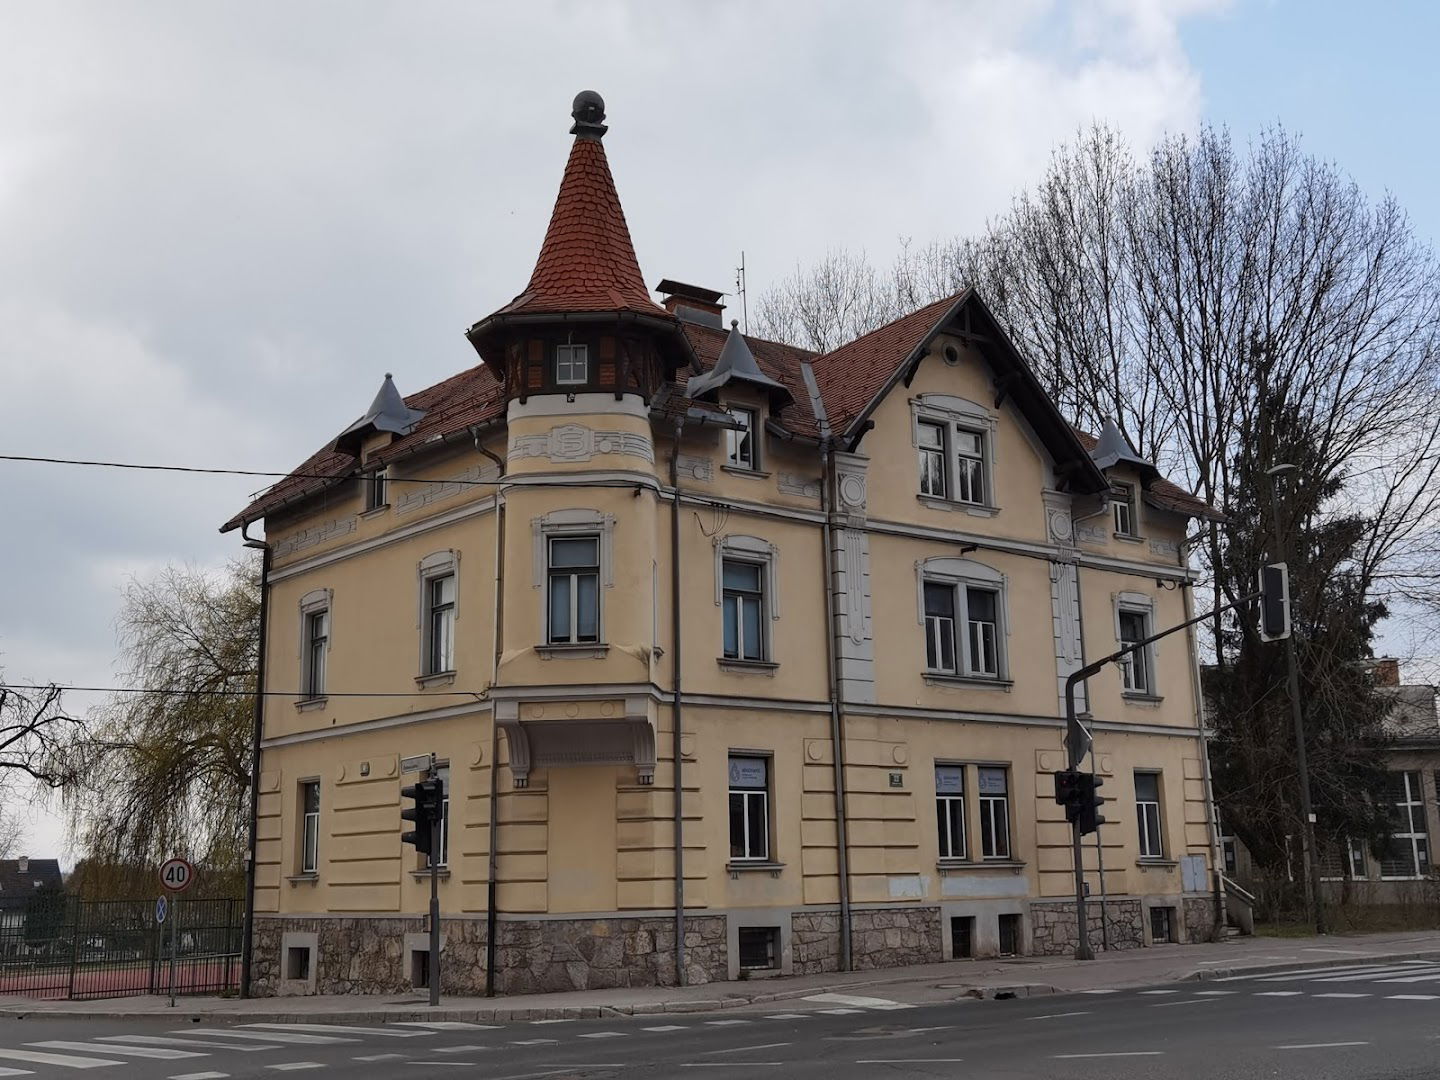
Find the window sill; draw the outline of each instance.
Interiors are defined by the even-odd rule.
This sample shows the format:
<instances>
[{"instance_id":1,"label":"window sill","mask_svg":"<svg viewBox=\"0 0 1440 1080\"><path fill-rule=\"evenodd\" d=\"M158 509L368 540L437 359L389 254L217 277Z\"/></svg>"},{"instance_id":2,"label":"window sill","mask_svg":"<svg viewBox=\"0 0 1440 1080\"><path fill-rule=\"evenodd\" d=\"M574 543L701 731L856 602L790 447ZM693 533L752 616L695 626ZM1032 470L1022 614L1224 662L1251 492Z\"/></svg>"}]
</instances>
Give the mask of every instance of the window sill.
<instances>
[{"instance_id":1,"label":"window sill","mask_svg":"<svg viewBox=\"0 0 1440 1080\"><path fill-rule=\"evenodd\" d=\"M1136 860L1137 867L1144 869L1152 869L1173 870L1179 866L1178 860L1161 857L1142 857Z\"/></svg>"},{"instance_id":2,"label":"window sill","mask_svg":"<svg viewBox=\"0 0 1440 1080\"><path fill-rule=\"evenodd\" d=\"M922 675L927 685L993 689L1009 691L1013 688L1014 680L1007 679L969 676L937 671L923 671Z\"/></svg>"},{"instance_id":3,"label":"window sill","mask_svg":"<svg viewBox=\"0 0 1440 1080\"><path fill-rule=\"evenodd\" d=\"M1016 874L1020 873L1026 865L1025 861L1006 858L983 859L978 861L966 859L942 859L936 862L937 870L942 877L957 872L968 872L990 870L1008 870Z\"/></svg>"},{"instance_id":4,"label":"window sill","mask_svg":"<svg viewBox=\"0 0 1440 1080\"><path fill-rule=\"evenodd\" d=\"M441 672L418 676L414 679L420 689L428 689L432 687L453 685L457 674L453 669L449 671Z\"/></svg>"},{"instance_id":5,"label":"window sill","mask_svg":"<svg viewBox=\"0 0 1440 1080\"><path fill-rule=\"evenodd\" d=\"M294 705L297 712L305 712L316 711L324 708L328 702L327 696L320 696L296 701Z\"/></svg>"},{"instance_id":6,"label":"window sill","mask_svg":"<svg viewBox=\"0 0 1440 1080\"><path fill-rule=\"evenodd\" d=\"M364 519L380 516L390 510L390 505L388 503L359 512L358 517Z\"/></svg>"},{"instance_id":7,"label":"window sill","mask_svg":"<svg viewBox=\"0 0 1440 1080\"><path fill-rule=\"evenodd\" d=\"M746 660L722 657L717 659L718 666L723 670L738 674L761 675L772 678L779 666L777 662L758 660Z\"/></svg>"},{"instance_id":8,"label":"window sill","mask_svg":"<svg viewBox=\"0 0 1440 1080\"><path fill-rule=\"evenodd\" d=\"M608 653L608 643L552 643L535 645L536 652L544 659L603 659Z\"/></svg>"},{"instance_id":9,"label":"window sill","mask_svg":"<svg viewBox=\"0 0 1440 1080\"><path fill-rule=\"evenodd\" d=\"M720 467L722 471L735 475L759 479L764 479L769 478L772 474L768 471L727 464L722 464Z\"/></svg>"},{"instance_id":10,"label":"window sill","mask_svg":"<svg viewBox=\"0 0 1440 1080\"><path fill-rule=\"evenodd\" d=\"M1151 706L1157 706L1164 700L1163 696L1137 692L1122 692L1122 700L1127 704Z\"/></svg>"},{"instance_id":11,"label":"window sill","mask_svg":"<svg viewBox=\"0 0 1440 1080\"><path fill-rule=\"evenodd\" d=\"M733 860L726 863L726 869L732 879L737 879L741 873L749 873L768 872L772 878L778 878L785 867L783 863L761 860Z\"/></svg>"},{"instance_id":12,"label":"window sill","mask_svg":"<svg viewBox=\"0 0 1440 1080\"><path fill-rule=\"evenodd\" d=\"M293 887L300 884L309 884L313 886L318 884L319 878L318 872L311 872L292 875L287 877L287 882Z\"/></svg>"},{"instance_id":13,"label":"window sill","mask_svg":"<svg viewBox=\"0 0 1440 1080\"><path fill-rule=\"evenodd\" d=\"M1113 533L1114 538L1121 541L1134 544L1144 544L1145 538L1136 534L1118 532Z\"/></svg>"},{"instance_id":14,"label":"window sill","mask_svg":"<svg viewBox=\"0 0 1440 1080\"><path fill-rule=\"evenodd\" d=\"M979 504L922 494L917 494L917 499L924 505L932 509L963 512L980 517L995 517L1000 511L1000 507L987 504Z\"/></svg>"},{"instance_id":15,"label":"window sill","mask_svg":"<svg viewBox=\"0 0 1440 1080\"><path fill-rule=\"evenodd\" d=\"M430 876L430 871L428 867L423 869L412 869L410 873L412 877L417 880L428 880ZM441 880L447 880L450 876L450 869L446 866L441 866L438 870L437 877Z\"/></svg>"}]
</instances>

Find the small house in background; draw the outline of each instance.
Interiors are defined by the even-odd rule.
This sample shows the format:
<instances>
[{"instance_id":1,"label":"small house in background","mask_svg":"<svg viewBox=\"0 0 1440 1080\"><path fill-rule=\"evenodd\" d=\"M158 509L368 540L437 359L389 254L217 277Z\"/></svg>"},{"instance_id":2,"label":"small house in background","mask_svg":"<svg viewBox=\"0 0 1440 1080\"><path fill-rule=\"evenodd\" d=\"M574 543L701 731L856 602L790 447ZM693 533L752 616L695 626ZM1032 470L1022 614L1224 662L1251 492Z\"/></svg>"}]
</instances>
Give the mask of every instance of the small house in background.
<instances>
[{"instance_id":1,"label":"small house in background","mask_svg":"<svg viewBox=\"0 0 1440 1080\"><path fill-rule=\"evenodd\" d=\"M0 859L0 955L9 956L25 951L27 915L34 910L37 897L58 896L63 894L64 883L58 860L53 858L39 859L22 856L15 859Z\"/></svg>"}]
</instances>

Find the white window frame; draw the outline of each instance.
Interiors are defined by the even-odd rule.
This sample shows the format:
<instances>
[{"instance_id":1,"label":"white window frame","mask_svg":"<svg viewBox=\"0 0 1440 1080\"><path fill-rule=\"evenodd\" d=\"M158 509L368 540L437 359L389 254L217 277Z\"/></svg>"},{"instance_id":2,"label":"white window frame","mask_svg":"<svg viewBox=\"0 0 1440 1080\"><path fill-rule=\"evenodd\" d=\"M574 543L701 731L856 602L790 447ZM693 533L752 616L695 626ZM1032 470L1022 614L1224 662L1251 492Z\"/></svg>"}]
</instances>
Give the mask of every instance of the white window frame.
<instances>
[{"instance_id":1,"label":"white window frame","mask_svg":"<svg viewBox=\"0 0 1440 1080\"><path fill-rule=\"evenodd\" d=\"M299 872L303 875L318 875L320 833L319 829L322 800L321 782L319 778L311 777L299 781L298 805L300 812L300 833ZM308 809L307 794L312 788L315 793L315 810Z\"/></svg>"},{"instance_id":2,"label":"white window frame","mask_svg":"<svg viewBox=\"0 0 1440 1080\"><path fill-rule=\"evenodd\" d=\"M976 765L976 785L980 818L981 856L983 861L1010 861L1013 857L1012 829L1009 815L1011 794L1010 787L1011 769L1006 765L990 763ZM983 791L981 774L988 770L999 771L1004 778L1005 789L1003 794L987 793ZM1003 824L1004 832L1003 850L995 843L999 834L996 828L997 822ZM989 844L986 840L987 824L989 828Z\"/></svg>"},{"instance_id":3,"label":"white window frame","mask_svg":"<svg viewBox=\"0 0 1440 1080\"><path fill-rule=\"evenodd\" d=\"M960 763L937 761L935 765L936 796L937 842L938 857L943 860L968 860L968 816L966 804L967 785L965 778L966 766ZM941 791L940 770L954 770L960 774L960 788L959 792ZM959 828L958 845L951 810L958 805L959 814Z\"/></svg>"},{"instance_id":4,"label":"white window frame","mask_svg":"<svg viewBox=\"0 0 1440 1080\"><path fill-rule=\"evenodd\" d=\"M615 516L590 508L565 508L532 519L532 586L537 595L541 650L548 647L571 648L566 643L549 641L549 541L554 538L578 538L598 534L599 542L598 641L582 643L581 648L603 647L606 641L606 608L605 591L614 587L613 555Z\"/></svg>"},{"instance_id":5,"label":"white window frame","mask_svg":"<svg viewBox=\"0 0 1440 1080\"><path fill-rule=\"evenodd\" d=\"M594 646L603 640L600 618L601 595L600 574L600 557L601 538L598 533L583 533L575 535L551 536L547 540L546 592L547 596L545 638L548 645L577 645ZM553 544L593 542L595 549L595 562L573 567L557 567L553 565ZM568 636L558 636L553 621L553 602L551 598L557 579L566 579L569 583L569 610L567 614ZM592 576L594 581L595 633L593 640L580 638L580 610L583 587Z\"/></svg>"},{"instance_id":6,"label":"white window frame","mask_svg":"<svg viewBox=\"0 0 1440 1080\"><path fill-rule=\"evenodd\" d=\"M1153 641L1137 652L1129 655L1120 663L1122 696L1146 699L1159 697L1156 648ZM1121 631L1121 614L1141 617L1145 638L1155 634L1154 605L1153 599L1143 594L1135 593L1120 593L1114 597L1114 631L1117 648L1124 647L1126 642ZM1143 686L1136 677L1137 665L1132 661L1135 656L1139 657L1147 678Z\"/></svg>"},{"instance_id":7,"label":"white window frame","mask_svg":"<svg viewBox=\"0 0 1440 1080\"><path fill-rule=\"evenodd\" d=\"M1008 683L1010 679L1009 654L1008 578L993 568L973 560L947 557L936 557L917 562L917 617L923 632L923 669L927 675L948 676L990 683ZM926 612L925 583L948 586L954 590L955 671L929 666L929 637L934 631ZM996 669L994 673L977 672L971 663L970 646L971 626L969 596L970 588L996 593L994 638Z\"/></svg>"},{"instance_id":8,"label":"white window frame","mask_svg":"<svg viewBox=\"0 0 1440 1080\"><path fill-rule=\"evenodd\" d=\"M369 512L389 507L389 494L388 490L389 476L389 467L379 469L364 478L365 490L365 511Z\"/></svg>"},{"instance_id":9,"label":"white window frame","mask_svg":"<svg viewBox=\"0 0 1440 1080\"><path fill-rule=\"evenodd\" d=\"M1114 529L1117 536L1133 539L1139 538L1136 489L1132 482L1112 482L1111 489L1112 512Z\"/></svg>"},{"instance_id":10,"label":"white window frame","mask_svg":"<svg viewBox=\"0 0 1440 1080\"><path fill-rule=\"evenodd\" d=\"M589 367L588 344L584 343L567 342L555 345L553 374L555 386L586 386L589 382ZM576 378L577 364L579 373ZM566 374L562 378L562 370Z\"/></svg>"},{"instance_id":11,"label":"white window frame","mask_svg":"<svg viewBox=\"0 0 1440 1080\"><path fill-rule=\"evenodd\" d=\"M1429 876L1432 871L1432 865L1429 849L1428 827L1426 822L1422 770L1395 770L1394 775L1402 776L1405 789L1405 801L1387 804L1393 809L1404 813L1407 829L1392 831L1389 835L1387 845L1403 844L1408 846L1411 872L1404 874L1386 874L1384 866L1385 860L1381 859L1381 880L1418 880ZM1421 871L1419 854L1423 848L1425 855L1425 869ZM1418 817L1419 829L1415 825Z\"/></svg>"},{"instance_id":12,"label":"white window frame","mask_svg":"<svg viewBox=\"0 0 1440 1080\"><path fill-rule=\"evenodd\" d=\"M733 750L727 754L727 833L733 832L733 799L741 797L741 829L743 854L735 854L734 845L727 840L730 862L747 862L766 863L772 861L774 817L771 795L774 782L773 756L767 753ZM737 760L756 760L765 763L765 784L759 788L748 785L737 786L733 777L733 763ZM750 846L750 829L752 806L757 802L761 804L765 819L763 834L764 851L754 852Z\"/></svg>"},{"instance_id":13,"label":"white window frame","mask_svg":"<svg viewBox=\"0 0 1440 1080\"><path fill-rule=\"evenodd\" d=\"M916 452L917 490L921 499L931 500L987 516L999 510L996 498L996 472L998 416L979 403L952 395L940 394L923 394L911 401L912 417L912 444ZM944 494L937 494L923 491L921 455L933 451L921 443L921 431L924 424L940 426L943 436ZM978 436L982 445L979 459L964 454L966 460L979 460L979 481L983 489L979 500L960 498L961 456L956 436L959 430Z\"/></svg>"},{"instance_id":14,"label":"white window frame","mask_svg":"<svg viewBox=\"0 0 1440 1080\"><path fill-rule=\"evenodd\" d=\"M299 603L299 647L298 652L300 683L300 702L321 701L326 697L326 679L328 675L328 658L334 643L333 591L329 589L318 589L304 594ZM311 636L314 616L326 616L325 643L322 664L318 676L314 668L314 653Z\"/></svg>"},{"instance_id":15,"label":"white window frame","mask_svg":"<svg viewBox=\"0 0 1440 1080\"><path fill-rule=\"evenodd\" d=\"M454 674L457 662L455 640L460 614L460 553L453 549L447 549L429 554L420 561L417 568L418 590L417 628L419 636L419 669L421 679ZM450 667L443 669L432 669L433 633L431 594L433 581L446 577L454 578L454 598L451 608L450 632L451 660Z\"/></svg>"},{"instance_id":16,"label":"white window frame","mask_svg":"<svg viewBox=\"0 0 1440 1080\"><path fill-rule=\"evenodd\" d=\"M1152 769L1136 769L1134 773L1140 859L1161 860L1165 858L1165 849L1163 829L1163 775L1161 771ZM1152 777L1155 782L1156 797L1152 800L1140 798L1138 781L1141 776Z\"/></svg>"},{"instance_id":17,"label":"white window frame","mask_svg":"<svg viewBox=\"0 0 1440 1080\"><path fill-rule=\"evenodd\" d=\"M760 470L760 434L762 430L759 410L751 406L727 405L726 412L738 422L743 420L744 431L731 428L725 428L726 463L729 467L752 472ZM741 449L748 434L748 451L742 454Z\"/></svg>"},{"instance_id":18,"label":"white window frame","mask_svg":"<svg viewBox=\"0 0 1440 1080\"><path fill-rule=\"evenodd\" d=\"M722 662L730 662L736 659L724 656L724 618L725 606L724 565L726 561L746 562L761 566L762 598L761 602L762 622L762 663L773 662L773 632L764 624L777 622L780 617L778 586L779 548L770 541L750 535L727 535L714 540L714 604L721 609L721 637L720 658Z\"/></svg>"}]
</instances>

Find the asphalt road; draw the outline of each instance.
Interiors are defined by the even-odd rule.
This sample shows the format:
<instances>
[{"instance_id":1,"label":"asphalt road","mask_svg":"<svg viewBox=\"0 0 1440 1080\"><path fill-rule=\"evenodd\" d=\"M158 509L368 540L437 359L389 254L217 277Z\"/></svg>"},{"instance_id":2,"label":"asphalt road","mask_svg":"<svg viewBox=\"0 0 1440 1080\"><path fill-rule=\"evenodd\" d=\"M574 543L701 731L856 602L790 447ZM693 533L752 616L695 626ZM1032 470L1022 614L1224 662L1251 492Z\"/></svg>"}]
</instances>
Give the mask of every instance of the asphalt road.
<instances>
[{"instance_id":1,"label":"asphalt road","mask_svg":"<svg viewBox=\"0 0 1440 1080\"><path fill-rule=\"evenodd\" d=\"M1379 967L1331 968L1228 980L1024 999L915 1005L880 998L822 995L789 1003L718 1013L512 1024L185 1024L172 1020L99 1020L40 1017L0 1020L0 1077L59 1078L91 1075L102 1080L219 1080L343 1072L344 1079L473 1077L479 1080L652 1080L692 1076L717 1080L909 1078L1155 1078L1355 1080L1440 1076L1440 963L1412 962Z\"/></svg>"}]
</instances>

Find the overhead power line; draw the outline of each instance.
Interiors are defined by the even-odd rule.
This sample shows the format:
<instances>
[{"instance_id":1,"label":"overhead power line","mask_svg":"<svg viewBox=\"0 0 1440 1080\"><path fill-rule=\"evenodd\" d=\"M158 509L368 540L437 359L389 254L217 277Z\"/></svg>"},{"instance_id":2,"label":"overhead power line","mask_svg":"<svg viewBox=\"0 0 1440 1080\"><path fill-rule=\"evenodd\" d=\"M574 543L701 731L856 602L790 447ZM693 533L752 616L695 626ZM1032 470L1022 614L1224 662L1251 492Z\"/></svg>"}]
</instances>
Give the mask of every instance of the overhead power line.
<instances>
[{"instance_id":1,"label":"overhead power line","mask_svg":"<svg viewBox=\"0 0 1440 1080\"><path fill-rule=\"evenodd\" d=\"M205 696L250 697L256 696L257 691L131 687L116 687L46 684L0 683L0 690L32 691L91 692L126 694L150 694L180 696ZM327 692L320 696L326 698L402 698L453 696L483 698L485 692L459 690L455 691L398 692ZM304 693L268 690L259 692L260 696L292 698L304 700L312 696Z\"/></svg>"}]
</instances>

